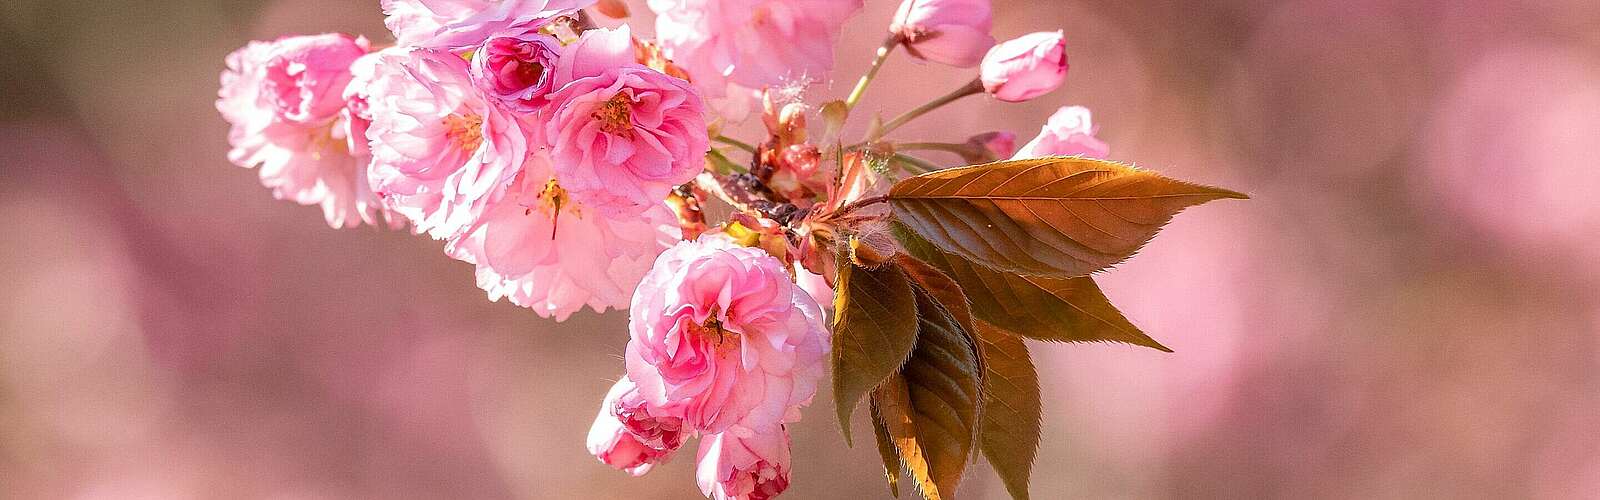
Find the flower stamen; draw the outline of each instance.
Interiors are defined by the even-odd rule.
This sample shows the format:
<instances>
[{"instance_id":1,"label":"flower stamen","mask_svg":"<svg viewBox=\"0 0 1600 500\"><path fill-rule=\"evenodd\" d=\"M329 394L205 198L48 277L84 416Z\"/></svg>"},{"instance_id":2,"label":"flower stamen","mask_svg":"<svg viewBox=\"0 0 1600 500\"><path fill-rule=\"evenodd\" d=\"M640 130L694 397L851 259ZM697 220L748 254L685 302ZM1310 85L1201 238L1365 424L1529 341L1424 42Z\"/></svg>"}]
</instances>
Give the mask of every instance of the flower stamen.
<instances>
[{"instance_id":1,"label":"flower stamen","mask_svg":"<svg viewBox=\"0 0 1600 500\"><path fill-rule=\"evenodd\" d=\"M452 114L445 117L443 121L447 128L446 135L454 145L464 151L476 151L483 141L482 130L482 117L475 115Z\"/></svg>"},{"instance_id":2,"label":"flower stamen","mask_svg":"<svg viewBox=\"0 0 1600 500\"><path fill-rule=\"evenodd\" d=\"M622 136L631 137L633 128L631 112L632 99L625 93L619 92L599 105L591 115L593 119L599 121L601 130L609 134Z\"/></svg>"}]
</instances>

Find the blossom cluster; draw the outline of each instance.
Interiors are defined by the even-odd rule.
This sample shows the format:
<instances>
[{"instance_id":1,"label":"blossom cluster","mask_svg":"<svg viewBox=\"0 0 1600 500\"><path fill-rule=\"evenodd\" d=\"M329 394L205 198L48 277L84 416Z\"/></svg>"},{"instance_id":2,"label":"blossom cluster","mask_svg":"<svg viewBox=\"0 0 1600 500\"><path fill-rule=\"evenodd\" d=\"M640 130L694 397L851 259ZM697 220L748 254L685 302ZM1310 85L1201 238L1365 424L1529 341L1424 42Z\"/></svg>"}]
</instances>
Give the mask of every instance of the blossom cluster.
<instances>
[{"instance_id":1,"label":"blossom cluster","mask_svg":"<svg viewBox=\"0 0 1600 500\"><path fill-rule=\"evenodd\" d=\"M589 448L603 463L641 475L698 436L699 485L710 498L766 499L786 490L789 480L789 426L815 395L832 344L826 317L834 273L832 250L796 230L812 217L883 190L866 164L868 155L899 154L879 138L900 121L874 133L871 146L847 152L808 131L808 123L830 119L800 98L803 91L826 89L842 24L862 8L862 0L647 0L655 16L654 37L640 37L631 27L597 28L594 15L627 16L621 2L586 0L381 0L392 45L344 34L301 35L251 43L227 56L216 107L229 124L230 162L255 169L275 197L321 208L328 224L338 229L368 225L402 228L442 241L446 255L476 266L476 282L487 294L560 321L580 310L630 310L624 375L606 396L589 437ZM969 88L1009 103L1030 100L1060 87L1068 69L1062 32L1040 32L996 43L988 0L904 0L889 26L889 41L919 59L978 71ZM1064 107L1020 149L1010 132L991 132L939 147L974 162L1056 155L1105 156L1085 108ZM720 136L719 129L758 115L769 135L752 145ZM729 224L707 225L701 207L711 197L725 201L737 213ZM729 161L718 142L751 154L747 166ZM853 106L870 73L844 106Z\"/></svg>"}]
</instances>

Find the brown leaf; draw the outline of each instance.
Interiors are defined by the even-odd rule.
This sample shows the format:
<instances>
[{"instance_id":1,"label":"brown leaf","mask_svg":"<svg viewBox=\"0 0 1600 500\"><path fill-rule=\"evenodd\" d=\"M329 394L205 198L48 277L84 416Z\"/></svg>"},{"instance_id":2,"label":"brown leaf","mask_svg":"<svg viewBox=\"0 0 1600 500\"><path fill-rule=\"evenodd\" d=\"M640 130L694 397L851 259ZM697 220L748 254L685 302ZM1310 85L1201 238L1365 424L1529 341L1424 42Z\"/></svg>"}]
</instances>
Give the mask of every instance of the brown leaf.
<instances>
[{"instance_id":1,"label":"brown leaf","mask_svg":"<svg viewBox=\"0 0 1600 500\"><path fill-rule=\"evenodd\" d=\"M898 488L901 466L895 443L889 432L884 420L876 396L871 400L870 409L875 438L882 463L886 480L892 496L898 498L900 492ZM903 380L897 383L903 385Z\"/></svg>"},{"instance_id":2,"label":"brown leaf","mask_svg":"<svg viewBox=\"0 0 1600 500\"><path fill-rule=\"evenodd\" d=\"M1175 180L1114 162L1076 157L1053 157L1037 159L1015 160L937 171L906 179L892 186L889 194L895 217L938 247L994 269L1021 274L1067 278L1083 276L1115 264L1137 252L1172 216L1187 207L1222 198L1248 198L1232 191Z\"/></svg>"},{"instance_id":3,"label":"brown leaf","mask_svg":"<svg viewBox=\"0 0 1600 500\"><path fill-rule=\"evenodd\" d=\"M1021 276L992 270L941 250L904 227L895 227L894 233L909 254L942 271L956 281L966 291L974 316L1011 332L1039 340L1067 342L1113 341L1149 347L1168 352L1172 351L1144 333L1115 308L1090 276L1066 279L1035 276Z\"/></svg>"},{"instance_id":4,"label":"brown leaf","mask_svg":"<svg viewBox=\"0 0 1600 500\"><path fill-rule=\"evenodd\" d=\"M983 346L983 353L987 375L984 380L985 401L979 447L1015 500L1029 499L1028 485L1041 433L1041 397L1037 373L1022 339L987 323L978 323L978 337Z\"/></svg>"},{"instance_id":5,"label":"brown leaf","mask_svg":"<svg viewBox=\"0 0 1600 500\"><path fill-rule=\"evenodd\" d=\"M930 293L918 289L917 300L919 330L917 347L901 372L874 391L873 400L877 404L887 431L894 441L906 471L926 499L952 498L963 476L966 465L974 450L983 400L982 387L983 375L976 342Z\"/></svg>"},{"instance_id":6,"label":"brown leaf","mask_svg":"<svg viewBox=\"0 0 1600 500\"><path fill-rule=\"evenodd\" d=\"M841 258L835 298L835 317L832 364L835 403L839 422L847 442L851 441L849 420L857 401L864 395L900 369L915 348L918 331L916 301L910 283L897 266L886 266L871 270L850 266L847 259Z\"/></svg>"},{"instance_id":7,"label":"brown leaf","mask_svg":"<svg viewBox=\"0 0 1600 500\"><path fill-rule=\"evenodd\" d=\"M968 298L959 284L943 272L927 263L912 256L902 253L894 256L893 262L902 268L908 278L928 292L943 305L950 314L969 332L976 332L976 327Z\"/></svg>"},{"instance_id":8,"label":"brown leaf","mask_svg":"<svg viewBox=\"0 0 1600 500\"><path fill-rule=\"evenodd\" d=\"M917 429L915 409L911 401L908 385L903 377L895 374L874 391L872 397L872 408L899 456L899 462L916 483L917 488L927 500L940 500L940 490L933 481L932 466L928 461ZM891 490L897 495L898 476L891 483Z\"/></svg>"}]
</instances>

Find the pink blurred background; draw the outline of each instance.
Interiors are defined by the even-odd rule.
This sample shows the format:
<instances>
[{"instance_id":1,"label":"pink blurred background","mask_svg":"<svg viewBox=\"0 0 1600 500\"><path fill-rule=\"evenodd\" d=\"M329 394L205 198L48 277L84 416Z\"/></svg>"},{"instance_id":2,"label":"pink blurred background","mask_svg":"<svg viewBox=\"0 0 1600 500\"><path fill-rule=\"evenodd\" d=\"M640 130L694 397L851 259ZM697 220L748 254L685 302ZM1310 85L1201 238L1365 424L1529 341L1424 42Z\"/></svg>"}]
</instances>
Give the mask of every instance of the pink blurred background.
<instances>
[{"instance_id":1,"label":"pink blurred background","mask_svg":"<svg viewBox=\"0 0 1600 500\"><path fill-rule=\"evenodd\" d=\"M1218 202L1181 214L1146 251L1100 280L1130 318L1177 353L1114 345L1034 345L1046 393L1044 438L1034 479L1035 498L1600 497L1600 132L1600 5L1590 0L1511 2L1423 0L1148 0L1105 2L995 0L997 37L1064 28L1072 67L1064 89L1021 106L972 98L902 130L898 137L953 141L987 130L1013 130L1026 140L1060 104L1089 105L1116 159L1253 194L1249 202ZM606 468L587 455L582 442L599 400L620 369L626 317L581 313L560 326L505 303L489 303L473 284L470 266L442 256L438 243L392 231L327 229L317 209L274 201L251 172L226 163L225 126L212 107L223 56L249 39L342 30L386 40L376 1L6 0L0 6L0 215L8 226L0 253L0 498L700 498L686 456L638 480ZM793 498L886 497L872 446L845 448L825 400L796 428ZM971 79L970 72L894 58L863 106L891 116ZM847 28L830 96L841 96L864 68L897 1L870 0ZM1002 487L981 462L970 473L962 498L1006 498ZM635 24L648 32L649 12L634 0Z\"/></svg>"}]
</instances>

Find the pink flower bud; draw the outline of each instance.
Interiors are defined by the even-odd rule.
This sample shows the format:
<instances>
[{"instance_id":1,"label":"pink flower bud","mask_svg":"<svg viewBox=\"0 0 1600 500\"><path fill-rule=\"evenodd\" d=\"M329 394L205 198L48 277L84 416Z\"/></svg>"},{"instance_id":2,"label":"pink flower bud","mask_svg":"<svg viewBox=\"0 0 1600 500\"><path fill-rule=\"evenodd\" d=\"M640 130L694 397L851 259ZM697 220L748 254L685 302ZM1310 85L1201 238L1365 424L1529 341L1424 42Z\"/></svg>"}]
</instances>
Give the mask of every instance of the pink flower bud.
<instances>
[{"instance_id":1,"label":"pink flower bud","mask_svg":"<svg viewBox=\"0 0 1600 500\"><path fill-rule=\"evenodd\" d=\"M647 402L641 397L635 384L625 377L616 383L605 401L611 413L633 437L646 446L657 450L672 451L682 447L686 432L680 418L653 415Z\"/></svg>"},{"instance_id":2,"label":"pink flower bud","mask_svg":"<svg viewBox=\"0 0 1600 500\"><path fill-rule=\"evenodd\" d=\"M1018 102L1029 100L1054 90L1063 83L1068 67L1064 38L1061 31L1032 33L994 46L983 59L980 71L980 77L986 91L1003 101Z\"/></svg>"},{"instance_id":3,"label":"pink flower bud","mask_svg":"<svg viewBox=\"0 0 1600 500\"><path fill-rule=\"evenodd\" d=\"M790 439L786 429L780 427L764 432L753 432L738 428L703 438L698 455L697 479L703 493L714 500L765 500L776 497L787 489L790 479ZM747 438L738 436L747 433Z\"/></svg>"},{"instance_id":4,"label":"pink flower bud","mask_svg":"<svg viewBox=\"0 0 1600 500\"><path fill-rule=\"evenodd\" d=\"M654 449L644 445L625 429L622 422L603 411L597 417L589 432L587 444L589 452L605 464L626 472L636 477L646 474L656 465L665 461L671 452Z\"/></svg>"},{"instance_id":5,"label":"pink flower bud","mask_svg":"<svg viewBox=\"0 0 1600 500\"><path fill-rule=\"evenodd\" d=\"M669 433L655 432L671 425L648 417L643 401L639 399L636 386L625 377L616 383L608 393L589 433L587 443L589 451L603 463L637 476L645 474L655 465L663 462L682 445L682 435L675 430ZM636 428L647 429L650 437L643 439L635 432Z\"/></svg>"},{"instance_id":6,"label":"pink flower bud","mask_svg":"<svg viewBox=\"0 0 1600 500\"><path fill-rule=\"evenodd\" d=\"M989 0L903 0L896 12L889 30L901 36L908 53L914 57L957 67L971 67L978 64L988 50L996 43L990 32L992 18Z\"/></svg>"},{"instance_id":7,"label":"pink flower bud","mask_svg":"<svg viewBox=\"0 0 1600 500\"><path fill-rule=\"evenodd\" d=\"M514 36L491 38L473 53L471 73L473 80L485 93L515 110L526 112L533 111L537 100L552 90L552 77L561 47L560 42L553 37L535 32Z\"/></svg>"},{"instance_id":8,"label":"pink flower bud","mask_svg":"<svg viewBox=\"0 0 1600 500\"><path fill-rule=\"evenodd\" d=\"M1035 158L1047 156L1081 156L1093 158L1105 158L1109 152L1109 146L1094 136L1095 130L1091 122L1091 114L1088 109L1080 106L1067 106L1061 108L1051 116L1041 130L1040 134L1026 144L1014 155L1013 159Z\"/></svg>"},{"instance_id":9,"label":"pink flower bud","mask_svg":"<svg viewBox=\"0 0 1600 500\"><path fill-rule=\"evenodd\" d=\"M1016 135L1010 132L998 131L976 135L969 138L966 143L977 154L963 154L963 158L967 161L976 163L985 162L990 162L1011 157L1016 149Z\"/></svg>"}]
</instances>

